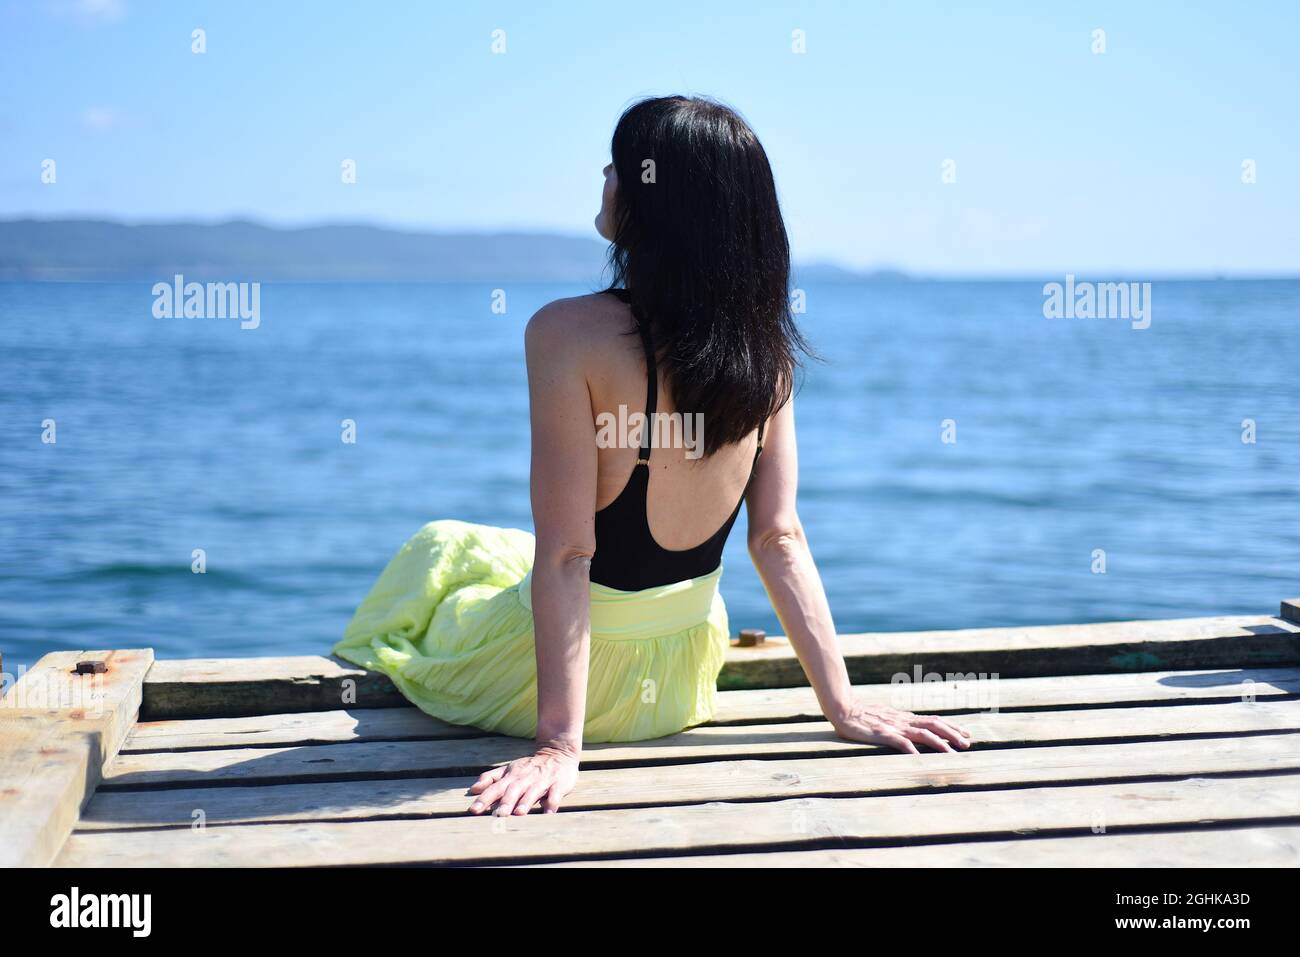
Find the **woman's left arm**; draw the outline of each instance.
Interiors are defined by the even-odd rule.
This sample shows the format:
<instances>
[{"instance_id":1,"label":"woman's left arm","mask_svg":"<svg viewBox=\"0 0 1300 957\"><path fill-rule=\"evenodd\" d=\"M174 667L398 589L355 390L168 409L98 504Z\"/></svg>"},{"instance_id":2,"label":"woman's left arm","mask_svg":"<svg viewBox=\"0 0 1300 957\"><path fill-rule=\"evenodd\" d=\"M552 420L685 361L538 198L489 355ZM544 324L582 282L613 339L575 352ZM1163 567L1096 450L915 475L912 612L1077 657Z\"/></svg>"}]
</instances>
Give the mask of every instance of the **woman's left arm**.
<instances>
[{"instance_id":1,"label":"woman's left arm","mask_svg":"<svg viewBox=\"0 0 1300 957\"><path fill-rule=\"evenodd\" d=\"M595 550L594 515L596 495L597 447L578 318L564 301L545 306L530 321L525 333L532 437L531 495L536 541L531 591L537 664L538 719L535 754L485 773L470 790L477 796L469 811L480 814L496 806L497 815L526 814L540 799L546 812L554 812L576 783L584 727L590 639L590 562Z\"/></svg>"}]
</instances>

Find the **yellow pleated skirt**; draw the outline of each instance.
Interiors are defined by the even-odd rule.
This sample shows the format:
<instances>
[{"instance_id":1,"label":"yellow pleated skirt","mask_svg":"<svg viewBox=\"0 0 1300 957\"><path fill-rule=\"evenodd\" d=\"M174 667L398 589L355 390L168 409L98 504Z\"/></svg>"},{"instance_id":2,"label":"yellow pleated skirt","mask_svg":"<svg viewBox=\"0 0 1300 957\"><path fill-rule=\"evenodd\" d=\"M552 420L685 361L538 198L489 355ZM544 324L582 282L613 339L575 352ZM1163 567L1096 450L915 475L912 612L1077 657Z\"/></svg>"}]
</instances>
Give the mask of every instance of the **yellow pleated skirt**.
<instances>
[{"instance_id":1,"label":"yellow pleated skirt","mask_svg":"<svg viewBox=\"0 0 1300 957\"><path fill-rule=\"evenodd\" d=\"M444 721L517 737L534 737L537 717L536 670L531 595L534 538L526 531L447 520L431 522L418 531L387 565L332 652L368 670L383 672L416 707ZM721 568L700 578L631 593L591 584L591 640L584 740L588 743L643 740L671 734L711 719L716 706L716 681L723 664L729 636L726 609L718 589Z\"/></svg>"}]
</instances>

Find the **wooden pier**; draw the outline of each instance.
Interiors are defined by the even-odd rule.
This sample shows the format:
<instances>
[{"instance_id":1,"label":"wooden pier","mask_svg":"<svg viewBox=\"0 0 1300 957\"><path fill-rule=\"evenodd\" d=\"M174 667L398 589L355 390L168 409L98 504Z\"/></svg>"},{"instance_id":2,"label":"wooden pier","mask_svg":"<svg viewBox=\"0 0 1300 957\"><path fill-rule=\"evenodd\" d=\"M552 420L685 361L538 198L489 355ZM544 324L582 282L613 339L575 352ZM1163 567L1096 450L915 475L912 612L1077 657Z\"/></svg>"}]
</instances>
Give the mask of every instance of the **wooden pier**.
<instances>
[{"instance_id":1,"label":"wooden pier","mask_svg":"<svg viewBox=\"0 0 1300 957\"><path fill-rule=\"evenodd\" d=\"M326 657L157 661L150 650L68 651L47 655L0 700L0 866L297 866L385 864L599 866L1300 866L1300 600L1284 602L1279 615L841 637L859 700L960 717L977 741L969 752L908 755L839 740L822 718L786 641L731 648L715 721L665 739L588 747L579 784L559 814L504 818L468 816L468 787L483 769L531 752L529 742L442 723L409 706L385 678Z\"/></svg>"}]
</instances>

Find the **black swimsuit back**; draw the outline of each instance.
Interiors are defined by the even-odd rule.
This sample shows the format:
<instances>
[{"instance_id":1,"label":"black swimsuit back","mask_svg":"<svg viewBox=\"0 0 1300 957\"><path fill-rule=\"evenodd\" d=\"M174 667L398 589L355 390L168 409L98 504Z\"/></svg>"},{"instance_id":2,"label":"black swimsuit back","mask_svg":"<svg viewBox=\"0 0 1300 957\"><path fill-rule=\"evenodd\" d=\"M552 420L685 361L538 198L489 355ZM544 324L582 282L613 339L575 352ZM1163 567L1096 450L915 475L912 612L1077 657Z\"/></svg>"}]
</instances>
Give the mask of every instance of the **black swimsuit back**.
<instances>
[{"instance_id":1,"label":"black swimsuit back","mask_svg":"<svg viewBox=\"0 0 1300 957\"><path fill-rule=\"evenodd\" d=\"M645 352L648 382L645 420L639 457L626 485L617 498L595 514L596 549L591 563L590 576L592 582L624 591L635 591L687 580L711 573L720 566L724 547L744 500L749 483L729 518L713 535L699 545L685 550L666 550L656 542L650 530L647 509L652 434L657 402L657 367L650 325L633 307ZM762 451L763 427L760 423L750 482ZM630 302L626 290L610 290L626 302Z\"/></svg>"}]
</instances>

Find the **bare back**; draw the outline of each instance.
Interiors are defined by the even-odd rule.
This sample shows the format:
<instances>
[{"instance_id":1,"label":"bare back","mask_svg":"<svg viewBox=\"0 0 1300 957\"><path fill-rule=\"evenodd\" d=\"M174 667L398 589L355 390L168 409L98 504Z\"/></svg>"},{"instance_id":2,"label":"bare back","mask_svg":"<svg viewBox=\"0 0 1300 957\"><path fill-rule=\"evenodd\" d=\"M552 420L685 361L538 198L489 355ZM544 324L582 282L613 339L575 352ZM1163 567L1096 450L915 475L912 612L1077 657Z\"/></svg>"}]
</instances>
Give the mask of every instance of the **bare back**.
<instances>
[{"instance_id":1,"label":"bare back","mask_svg":"<svg viewBox=\"0 0 1300 957\"><path fill-rule=\"evenodd\" d=\"M748 483L758 442L756 433L707 457L701 455L703 436L663 426L661 436L688 436L697 449L685 448L685 443L655 447L650 458L650 478L647 496L647 517L654 540L666 550L684 550L696 547L713 535L731 516ZM647 399L646 364L642 343L629 307L612 295L600 294L584 298L591 301L589 352L586 362L593 423L626 421L634 413L644 413ZM616 428L613 433L623 441L597 449L596 511L602 510L615 500L626 487L637 461L639 433L634 429L630 436ZM661 367L658 376L657 413L668 416L678 412ZM707 431L707 417L700 426Z\"/></svg>"}]
</instances>

